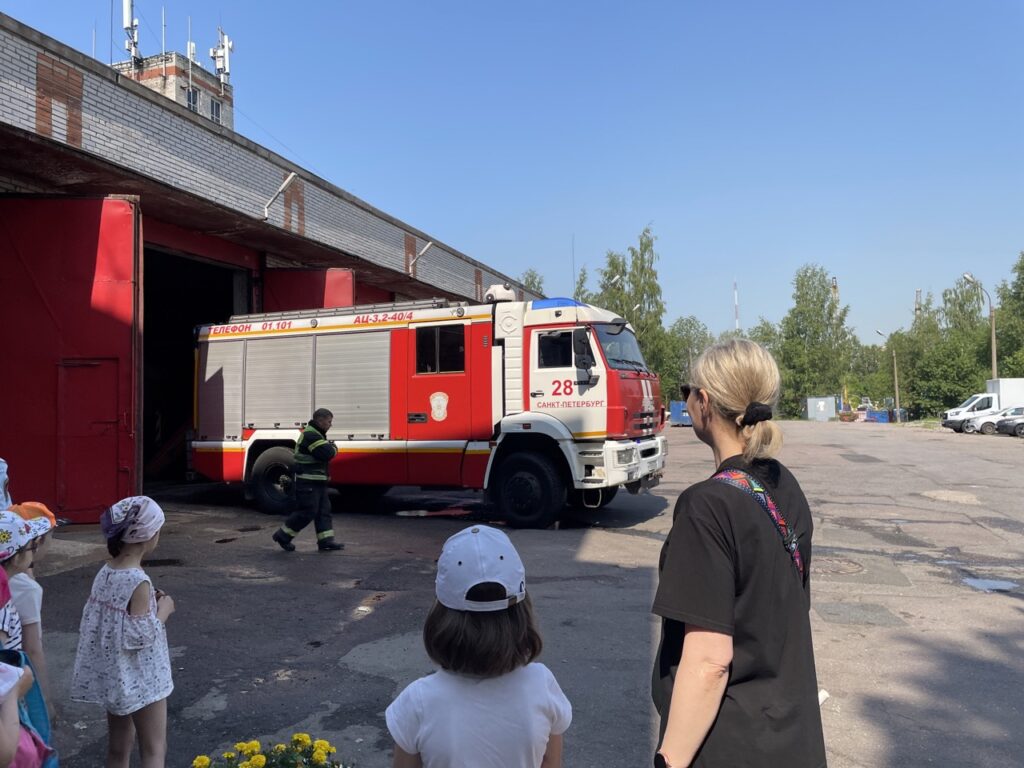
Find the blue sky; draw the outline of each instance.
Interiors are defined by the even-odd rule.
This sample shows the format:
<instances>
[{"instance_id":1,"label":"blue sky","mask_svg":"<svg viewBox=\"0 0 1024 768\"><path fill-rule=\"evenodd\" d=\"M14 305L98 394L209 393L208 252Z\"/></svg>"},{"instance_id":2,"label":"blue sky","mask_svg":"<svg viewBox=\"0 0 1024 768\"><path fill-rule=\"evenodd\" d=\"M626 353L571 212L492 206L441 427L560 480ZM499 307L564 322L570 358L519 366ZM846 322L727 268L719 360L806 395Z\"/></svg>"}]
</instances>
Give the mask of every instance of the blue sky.
<instances>
[{"instance_id":1,"label":"blue sky","mask_svg":"<svg viewBox=\"0 0 1024 768\"><path fill-rule=\"evenodd\" d=\"M911 322L915 288L939 293L969 269L990 289L1007 276L1024 242L1024 4L1010 0L864 0L860 2L671 2L409 1L280 3L260 0L167 0L168 46L184 51L188 16L201 54L214 44L218 23L237 41L233 61L237 130L467 254L513 275L531 266L543 274L549 295L572 292L571 254L593 274L608 249L624 250L649 223L658 237L659 271L670 320L693 313L717 333L733 325L732 280L739 280L741 324L781 319L791 304L792 275L802 263L819 263L836 276L853 325L865 343ZM97 59L109 60L111 0L0 0L4 12L88 54L95 30ZM143 55L160 52L160 1L137 0ZM121 59L120 2L114 3L114 56Z\"/></svg>"}]
</instances>

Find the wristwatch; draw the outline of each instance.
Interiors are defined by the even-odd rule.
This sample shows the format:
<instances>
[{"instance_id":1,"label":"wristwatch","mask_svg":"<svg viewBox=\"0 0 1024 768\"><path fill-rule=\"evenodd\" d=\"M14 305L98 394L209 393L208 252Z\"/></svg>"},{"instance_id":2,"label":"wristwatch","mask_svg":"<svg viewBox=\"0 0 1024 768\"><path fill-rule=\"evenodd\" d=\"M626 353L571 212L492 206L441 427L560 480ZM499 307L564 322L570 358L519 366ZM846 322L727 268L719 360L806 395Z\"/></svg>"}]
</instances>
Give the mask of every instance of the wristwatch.
<instances>
[{"instance_id":1,"label":"wristwatch","mask_svg":"<svg viewBox=\"0 0 1024 768\"><path fill-rule=\"evenodd\" d=\"M654 768L673 768L668 762L663 754L660 751L655 753L654 760Z\"/></svg>"}]
</instances>

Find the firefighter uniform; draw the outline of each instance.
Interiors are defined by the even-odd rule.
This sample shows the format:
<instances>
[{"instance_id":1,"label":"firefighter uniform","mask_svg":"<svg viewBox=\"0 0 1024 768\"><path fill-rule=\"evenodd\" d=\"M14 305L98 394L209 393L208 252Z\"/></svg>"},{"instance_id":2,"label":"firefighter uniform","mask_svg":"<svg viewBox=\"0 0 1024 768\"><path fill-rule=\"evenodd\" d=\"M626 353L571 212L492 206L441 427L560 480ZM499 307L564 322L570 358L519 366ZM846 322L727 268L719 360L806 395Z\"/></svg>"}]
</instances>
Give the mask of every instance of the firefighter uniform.
<instances>
[{"instance_id":1,"label":"firefighter uniform","mask_svg":"<svg viewBox=\"0 0 1024 768\"><path fill-rule=\"evenodd\" d=\"M273 537L280 546L289 551L295 549L291 540L313 520L315 524L318 548L327 551L343 549L343 545L335 541L328 492L328 464L337 455L337 448L314 423L310 422L305 427L296 444L294 453L296 508Z\"/></svg>"}]
</instances>

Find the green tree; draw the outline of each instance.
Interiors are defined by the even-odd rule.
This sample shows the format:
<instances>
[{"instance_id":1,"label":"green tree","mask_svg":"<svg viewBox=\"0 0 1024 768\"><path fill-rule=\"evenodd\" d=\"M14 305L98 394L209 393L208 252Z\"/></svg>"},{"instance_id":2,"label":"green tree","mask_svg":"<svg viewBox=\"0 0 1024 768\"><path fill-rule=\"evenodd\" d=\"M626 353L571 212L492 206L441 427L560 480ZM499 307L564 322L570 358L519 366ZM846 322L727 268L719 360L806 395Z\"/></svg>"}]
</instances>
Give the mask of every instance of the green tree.
<instances>
[{"instance_id":1,"label":"green tree","mask_svg":"<svg viewBox=\"0 0 1024 768\"><path fill-rule=\"evenodd\" d=\"M654 247L656 239L649 225L640 233L637 244L628 248L626 254L611 250L607 252L604 266L598 270L599 282L596 292L586 291L586 273L582 269L575 288L577 298L612 312L628 321L634 330L645 358L651 369L661 375L671 372L673 361L673 353L670 341L662 324L665 308L656 265L659 257ZM674 374L669 376L669 384L663 387L663 394L669 395Z\"/></svg>"},{"instance_id":2,"label":"green tree","mask_svg":"<svg viewBox=\"0 0 1024 768\"><path fill-rule=\"evenodd\" d=\"M776 357L777 361L780 355L781 349L781 330L779 326L762 317L756 325L749 330L747 337L763 346Z\"/></svg>"},{"instance_id":3,"label":"green tree","mask_svg":"<svg viewBox=\"0 0 1024 768\"><path fill-rule=\"evenodd\" d=\"M1000 376L1013 377L1024 377L1024 252L1022 252L1012 268L1013 276L1012 281L1003 281L996 289L999 305L996 311L997 349Z\"/></svg>"},{"instance_id":4,"label":"green tree","mask_svg":"<svg viewBox=\"0 0 1024 768\"><path fill-rule=\"evenodd\" d=\"M851 350L850 369L845 384L846 391L853 403L858 403L860 398L865 396L875 403L882 403L887 398L894 398L891 369L891 352L877 345L865 345L854 338ZM901 398L901 408L905 406Z\"/></svg>"},{"instance_id":5,"label":"green tree","mask_svg":"<svg viewBox=\"0 0 1024 768\"><path fill-rule=\"evenodd\" d=\"M841 394L850 369L855 340L853 333L846 324L849 307L840 305L824 268L811 264L800 267L794 278L794 305L780 323L778 356L783 379L783 391L780 406L784 414L793 416L801 414L807 396Z\"/></svg>"},{"instance_id":6,"label":"green tree","mask_svg":"<svg viewBox=\"0 0 1024 768\"><path fill-rule=\"evenodd\" d=\"M693 315L676 319L668 329L668 340L674 352L677 363L675 369L678 373L680 384L690 382L693 363L705 349L715 342L715 338L706 325Z\"/></svg>"},{"instance_id":7,"label":"green tree","mask_svg":"<svg viewBox=\"0 0 1024 768\"><path fill-rule=\"evenodd\" d=\"M598 269L599 279L597 291L590 295L591 303L627 319L629 314L628 309L632 307L629 303L629 298L626 281L627 265L626 258L623 254L612 251L607 251L606 256L605 266Z\"/></svg>"},{"instance_id":8,"label":"green tree","mask_svg":"<svg viewBox=\"0 0 1024 768\"><path fill-rule=\"evenodd\" d=\"M545 295L543 286L544 280L543 276L534 269L529 268L520 275L519 280L527 291L541 296Z\"/></svg>"},{"instance_id":9,"label":"green tree","mask_svg":"<svg viewBox=\"0 0 1024 768\"><path fill-rule=\"evenodd\" d=\"M967 395L983 389L988 364L983 360L985 353L983 326L976 326L977 316L972 322L972 303L979 306L960 286L944 291L942 305L937 307L931 293L925 298L909 331L893 333L888 340L889 347L896 350L901 388L901 405L907 408L911 418L934 416L944 409L957 404ZM886 383L891 383L892 377L888 374Z\"/></svg>"},{"instance_id":10,"label":"green tree","mask_svg":"<svg viewBox=\"0 0 1024 768\"><path fill-rule=\"evenodd\" d=\"M587 289L588 273L584 265L580 270L576 277L575 285L573 293L573 298L582 303L592 303L592 293Z\"/></svg>"}]
</instances>

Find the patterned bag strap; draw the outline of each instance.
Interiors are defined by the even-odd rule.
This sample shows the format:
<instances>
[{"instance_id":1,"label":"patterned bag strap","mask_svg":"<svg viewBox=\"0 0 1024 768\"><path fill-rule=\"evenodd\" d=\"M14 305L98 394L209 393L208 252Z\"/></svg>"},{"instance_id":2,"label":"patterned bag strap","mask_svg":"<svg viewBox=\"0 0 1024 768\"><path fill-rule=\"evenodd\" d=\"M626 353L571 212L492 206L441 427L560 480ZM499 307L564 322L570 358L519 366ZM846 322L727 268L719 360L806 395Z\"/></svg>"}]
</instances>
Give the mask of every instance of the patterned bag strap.
<instances>
[{"instance_id":1,"label":"patterned bag strap","mask_svg":"<svg viewBox=\"0 0 1024 768\"><path fill-rule=\"evenodd\" d=\"M769 516L772 520L785 548L789 554L802 579L804 575L804 566L798 546L798 535L789 526L781 511L777 506L767 490L754 476L741 470L729 469L715 474L711 479L739 489L753 498Z\"/></svg>"}]
</instances>

